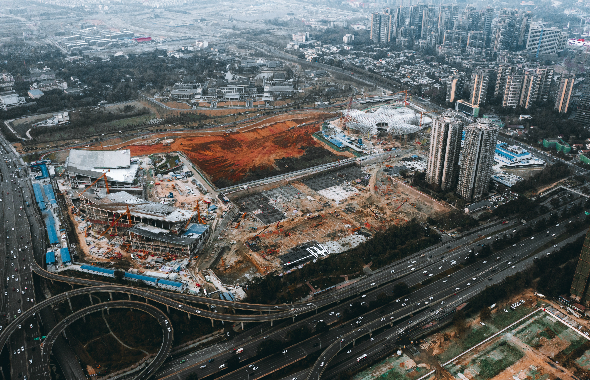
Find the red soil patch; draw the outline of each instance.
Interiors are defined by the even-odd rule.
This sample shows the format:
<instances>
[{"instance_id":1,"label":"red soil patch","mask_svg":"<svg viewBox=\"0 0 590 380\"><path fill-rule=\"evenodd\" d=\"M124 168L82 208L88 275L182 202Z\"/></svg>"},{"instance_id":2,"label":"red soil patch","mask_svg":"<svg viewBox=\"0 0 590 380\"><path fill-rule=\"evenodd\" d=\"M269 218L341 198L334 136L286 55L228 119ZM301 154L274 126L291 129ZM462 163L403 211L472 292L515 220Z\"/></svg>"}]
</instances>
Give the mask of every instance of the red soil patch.
<instances>
[{"instance_id":1,"label":"red soil patch","mask_svg":"<svg viewBox=\"0 0 590 380\"><path fill-rule=\"evenodd\" d=\"M323 146L312 137L313 133L319 130L319 124L297 127L303 121L297 120L290 120L276 123L265 127L253 129L244 132L211 134L205 134L198 136L176 138L171 146L155 145L132 145L128 147L131 151L132 156L139 156L172 151L181 151L211 177L213 182L223 178L236 182L253 170L260 169L273 169L275 160L287 157L301 157L306 151L300 147Z\"/></svg>"}]
</instances>

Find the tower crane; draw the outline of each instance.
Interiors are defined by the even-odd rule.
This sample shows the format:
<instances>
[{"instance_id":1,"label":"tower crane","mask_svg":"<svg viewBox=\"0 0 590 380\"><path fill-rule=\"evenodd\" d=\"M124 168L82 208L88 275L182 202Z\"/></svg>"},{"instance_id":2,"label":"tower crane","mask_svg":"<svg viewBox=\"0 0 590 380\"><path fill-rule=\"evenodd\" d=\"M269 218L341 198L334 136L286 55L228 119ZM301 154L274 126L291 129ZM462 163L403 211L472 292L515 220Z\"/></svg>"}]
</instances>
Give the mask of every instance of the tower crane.
<instances>
[{"instance_id":1,"label":"tower crane","mask_svg":"<svg viewBox=\"0 0 590 380\"><path fill-rule=\"evenodd\" d=\"M409 105L408 100L407 102L408 93L407 95L407 90L403 90L403 91L398 92L393 95L394 96L398 95L399 94L403 93L405 94L404 99L404 104L405 106Z\"/></svg>"},{"instance_id":2,"label":"tower crane","mask_svg":"<svg viewBox=\"0 0 590 380\"><path fill-rule=\"evenodd\" d=\"M348 122L349 118L349 112L351 111L354 95L352 95L349 100L347 107L345 111L344 110L341 117L339 120L339 124L342 130L346 130L346 123Z\"/></svg>"}]
</instances>

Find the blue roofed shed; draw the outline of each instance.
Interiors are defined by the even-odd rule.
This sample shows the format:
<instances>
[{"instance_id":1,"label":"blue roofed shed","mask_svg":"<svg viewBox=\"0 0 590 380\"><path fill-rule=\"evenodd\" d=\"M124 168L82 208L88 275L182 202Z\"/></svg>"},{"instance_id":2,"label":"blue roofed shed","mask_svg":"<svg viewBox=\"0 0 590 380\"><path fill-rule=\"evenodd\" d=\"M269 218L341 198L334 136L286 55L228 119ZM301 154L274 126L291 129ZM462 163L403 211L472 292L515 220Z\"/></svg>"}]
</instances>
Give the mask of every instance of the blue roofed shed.
<instances>
[{"instance_id":1,"label":"blue roofed shed","mask_svg":"<svg viewBox=\"0 0 590 380\"><path fill-rule=\"evenodd\" d=\"M64 263L69 263L71 262L71 258L70 253L68 248L62 248L60 251L61 256L63 264Z\"/></svg>"},{"instance_id":2,"label":"blue roofed shed","mask_svg":"<svg viewBox=\"0 0 590 380\"><path fill-rule=\"evenodd\" d=\"M208 225L199 224L195 223L191 223L185 233L182 235L187 236L193 234L200 235L207 231L209 227Z\"/></svg>"},{"instance_id":3,"label":"blue roofed shed","mask_svg":"<svg viewBox=\"0 0 590 380\"><path fill-rule=\"evenodd\" d=\"M47 251L46 256L46 263L47 265L51 265L55 264L55 253L52 251Z\"/></svg>"},{"instance_id":4,"label":"blue roofed shed","mask_svg":"<svg viewBox=\"0 0 590 380\"><path fill-rule=\"evenodd\" d=\"M52 213L45 213L45 219L46 227L50 243L51 244L55 244L59 243L59 241L55 227L54 221Z\"/></svg>"},{"instance_id":5,"label":"blue roofed shed","mask_svg":"<svg viewBox=\"0 0 590 380\"><path fill-rule=\"evenodd\" d=\"M171 286L179 288L182 288L183 284L182 282L173 281L162 279L161 278L158 282L159 284Z\"/></svg>"}]
</instances>

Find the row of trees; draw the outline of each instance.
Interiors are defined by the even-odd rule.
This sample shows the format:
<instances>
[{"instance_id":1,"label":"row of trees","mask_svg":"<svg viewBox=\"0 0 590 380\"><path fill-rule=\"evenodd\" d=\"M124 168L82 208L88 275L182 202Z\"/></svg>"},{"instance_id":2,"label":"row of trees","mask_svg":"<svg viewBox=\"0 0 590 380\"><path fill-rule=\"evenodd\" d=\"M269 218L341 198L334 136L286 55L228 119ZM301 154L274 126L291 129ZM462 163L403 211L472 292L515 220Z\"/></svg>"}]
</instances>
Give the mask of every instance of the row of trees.
<instances>
[{"instance_id":1,"label":"row of trees","mask_svg":"<svg viewBox=\"0 0 590 380\"><path fill-rule=\"evenodd\" d=\"M291 290L296 286L311 280L346 275L353 276L360 273L365 265L372 262L372 268L378 268L407 256L440 241L440 235L429 228L424 226L415 220L413 220L401 226L392 226L383 232L377 232L373 238L348 251L313 263L309 263L302 268L284 276L270 275L254 281L247 289L248 298L250 302L259 303L288 302L299 301L291 297Z\"/></svg>"},{"instance_id":2,"label":"row of trees","mask_svg":"<svg viewBox=\"0 0 590 380\"><path fill-rule=\"evenodd\" d=\"M538 188L564 178L571 174L571 170L567 164L559 162L557 163L546 167L541 171L524 180L517 183L512 187L512 190L520 193Z\"/></svg>"}]
</instances>

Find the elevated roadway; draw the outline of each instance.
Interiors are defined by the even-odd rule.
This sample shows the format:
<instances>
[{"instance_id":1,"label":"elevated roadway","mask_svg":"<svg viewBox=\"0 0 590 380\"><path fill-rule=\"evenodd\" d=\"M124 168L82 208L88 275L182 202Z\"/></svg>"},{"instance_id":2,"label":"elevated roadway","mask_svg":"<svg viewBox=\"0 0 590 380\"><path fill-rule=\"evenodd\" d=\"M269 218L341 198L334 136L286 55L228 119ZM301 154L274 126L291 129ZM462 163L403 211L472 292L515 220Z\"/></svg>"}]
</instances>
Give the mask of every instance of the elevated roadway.
<instances>
[{"instance_id":1,"label":"elevated roadway","mask_svg":"<svg viewBox=\"0 0 590 380\"><path fill-rule=\"evenodd\" d=\"M42 364L47 368L46 376L49 378L49 358L54 342L67 327L79 319L96 312L116 308L120 308L140 310L152 316L162 326L163 336L162 345L158 353L151 363L138 374L134 379L141 380L148 379L153 375L155 370L161 366L170 353L172 345L174 332L170 321L166 314L156 307L148 304L134 301L111 301L90 306L76 312L59 322L47 335L41 347Z\"/></svg>"}]
</instances>

